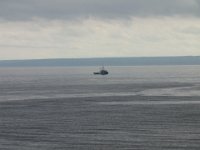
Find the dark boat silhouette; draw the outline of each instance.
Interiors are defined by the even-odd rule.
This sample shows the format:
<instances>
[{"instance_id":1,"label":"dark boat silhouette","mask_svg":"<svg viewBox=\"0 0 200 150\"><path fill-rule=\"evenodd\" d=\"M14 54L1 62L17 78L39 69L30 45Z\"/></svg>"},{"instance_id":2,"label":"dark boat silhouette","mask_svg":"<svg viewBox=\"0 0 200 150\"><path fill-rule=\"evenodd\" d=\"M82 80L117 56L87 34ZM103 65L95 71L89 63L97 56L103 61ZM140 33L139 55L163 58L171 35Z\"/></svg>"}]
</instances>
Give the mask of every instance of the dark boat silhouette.
<instances>
[{"instance_id":1,"label":"dark boat silhouette","mask_svg":"<svg viewBox=\"0 0 200 150\"><path fill-rule=\"evenodd\" d=\"M108 71L103 68L105 67L102 67L99 72L95 72L92 74L97 75L108 75Z\"/></svg>"}]
</instances>

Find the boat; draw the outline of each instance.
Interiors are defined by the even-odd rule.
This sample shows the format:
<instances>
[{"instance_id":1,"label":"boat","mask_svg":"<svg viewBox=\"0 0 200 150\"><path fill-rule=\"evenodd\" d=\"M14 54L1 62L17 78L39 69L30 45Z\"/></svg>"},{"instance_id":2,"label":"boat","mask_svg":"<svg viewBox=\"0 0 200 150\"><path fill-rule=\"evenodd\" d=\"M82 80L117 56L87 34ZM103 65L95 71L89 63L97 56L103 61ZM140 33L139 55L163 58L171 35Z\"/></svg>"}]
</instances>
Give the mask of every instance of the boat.
<instances>
[{"instance_id":1,"label":"boat","mask_svg":"<svg viewBox=\"0 0 200 150\"><path fill-rule=\"evenodd\" d=\"M92 74L97 75L108 75L108 71L103 68L105 67L102 67L99 72L95 72Z\"/></svg>"}]
</instances>

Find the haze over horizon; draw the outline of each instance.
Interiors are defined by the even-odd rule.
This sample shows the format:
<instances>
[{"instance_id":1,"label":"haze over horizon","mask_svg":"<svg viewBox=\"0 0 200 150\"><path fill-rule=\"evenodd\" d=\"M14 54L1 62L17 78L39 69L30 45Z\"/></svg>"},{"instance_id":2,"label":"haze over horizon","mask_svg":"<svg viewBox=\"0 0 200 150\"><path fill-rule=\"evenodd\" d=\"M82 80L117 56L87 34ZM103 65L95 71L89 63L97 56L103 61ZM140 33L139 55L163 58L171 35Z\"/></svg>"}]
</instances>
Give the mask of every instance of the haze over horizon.
<instances>
[{"instance_id":1,"label":"haze over horizon","mask_svg":"<svg viewBox=\"0 0 200 150\"><path fill-rule=\"evenodd\" d=\"M83 58L106 57L137 57L168 56L200 56L200 0L139 0L110 0L106 1L90 0L28 0L2 0L0 3L0 60L33 59L60 58Z\"/></svg>"}]
</instances>

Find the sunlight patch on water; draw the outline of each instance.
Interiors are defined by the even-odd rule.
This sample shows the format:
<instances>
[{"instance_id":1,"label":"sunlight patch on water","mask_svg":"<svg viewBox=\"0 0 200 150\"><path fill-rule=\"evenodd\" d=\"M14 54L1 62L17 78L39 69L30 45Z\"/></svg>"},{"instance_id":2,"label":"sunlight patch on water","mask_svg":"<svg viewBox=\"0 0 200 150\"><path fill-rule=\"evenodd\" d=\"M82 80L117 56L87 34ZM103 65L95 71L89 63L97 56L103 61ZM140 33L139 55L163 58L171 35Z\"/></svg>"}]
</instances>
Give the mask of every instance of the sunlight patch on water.
<instances>
[{"instance_id":1,"label":"sunlight patch on water","mask_svg":"<svg viewBox=\"0 0 200 150\"><path fill-rule=\"evenodd\" d=\"M192 86L190 87L182 87L168 88L152 89L148 89L140 92L141 95L144 96L200 96L200 90L199 86Z\"/></svg>"},{"instance_id":2,"label":"sunlight patch on water","mask_svg":"<svg viewBox=\"0 0 200 150\"><path fill-rule=\"evenodd\" d=\"M200 101L119 101L121 102L117 101L113 101L111 102L98 102L98 104L103 105L179 105L194 104L200 104Z\"/></svg>"},{"instance_id":3,"label":"sunlight patch on water","mask_svg":"<svg viewBox=\"0 0 200 150\"><path fill-rule=\"evenodd\" d=\"M49 99L66 98L84 98L95 97L93 98L98 97L107 97L124 96L136 96L137 94L138 93L130 92L121 92L119 93L91 93L75 94L54 94L50 95L52 94L42 95L26 95L18 96L20 95L12 96L14 95L10 96L0 96L0 101L5 101L22 100L30 100L45 99Z\"/></svg>"},{"instance_id":4,"label":"sunlight patch on water","mask_svg":"<svg viewBox=\"0 0 200 150\"><path fill-rule=\"evenodd\" d=\"M200 96L200 88L196 86L192 86L190 87L183 87L163 88L156 88L143 90L135 92L134 91L130 92L108 92L90 93L92 92L86 93L60 93L54 92L56 93L42 92L38 92L30 94L31 93L27 94L22 92L21 94L17 93L12 93L8 95L1 95L0 97L0 101L4 101L23 100L30 100L47 99L51 99L70 98L87 98L95 97L93 98L100 97L120 97L137 96L141 96L145 97L152 96L156 97L159 96L170 96L174 97L191 96Z\"/></svg>"}]
</instances>

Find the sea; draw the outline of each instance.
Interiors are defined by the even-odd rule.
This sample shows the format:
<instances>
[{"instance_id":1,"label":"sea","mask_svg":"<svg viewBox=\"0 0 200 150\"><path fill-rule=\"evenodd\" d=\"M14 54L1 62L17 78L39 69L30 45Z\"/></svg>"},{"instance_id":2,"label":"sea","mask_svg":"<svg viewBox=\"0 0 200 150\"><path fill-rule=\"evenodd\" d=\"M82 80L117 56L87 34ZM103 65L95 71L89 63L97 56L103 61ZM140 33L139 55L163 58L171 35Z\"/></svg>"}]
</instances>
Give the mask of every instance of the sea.
<instances>
[{"instance_id":1,"label":"sea","mask_svg":"<svg viewBox=\"0 0 200 150\"><path fill-rule=\"evenodd\" d=\"M0 67L0 150L200 150L200 66L196 65L184 66L179 66L125 66L105 67L109 71L109 75L93 75L93 72L98 71L100 67Z\"/></svg>"}]
</instances>

